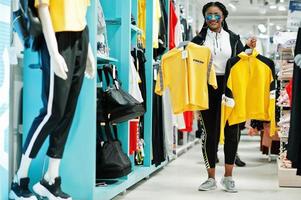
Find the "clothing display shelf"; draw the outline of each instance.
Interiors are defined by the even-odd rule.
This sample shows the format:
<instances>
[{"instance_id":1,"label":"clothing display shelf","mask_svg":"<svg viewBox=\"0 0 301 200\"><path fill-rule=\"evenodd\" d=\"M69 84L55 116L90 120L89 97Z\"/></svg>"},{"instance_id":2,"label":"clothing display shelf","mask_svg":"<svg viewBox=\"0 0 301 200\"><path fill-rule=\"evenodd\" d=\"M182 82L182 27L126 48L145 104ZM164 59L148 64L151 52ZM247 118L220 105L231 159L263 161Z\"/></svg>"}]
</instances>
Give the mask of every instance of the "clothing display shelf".
<instances>
[{"instance_id":1,"label":"clothing display shelf","mask_svg":"<svg viewBox=\"0 0 301 200\"><path fill-rule=\"evenodd\" d=\"M293 168L287 167L284 161L285 156L286 146L288 145L289 129L285 129L284 125L282 123L278 128L278 135L280 139L280 155L278 159L277 158L278 174L278 182L280 187L301 187L301 176L297 176L296 173L297 170ZM293 49L295 48L291 47L293 48L279 48L278 50L280 61L279 59L280 66L280 70L278 78L278 80L280 83L279 87L280 91L285 90L286 85L287 85L292 78L292 72L288 75L287 73L284 77L281 73L281 72L284 68L284 64L282 63L293 63L294 56L293 53ZM285 115L289 115L290 113L290 105L277 105L280 109L280 118L284 116Z\"/></svg>"},{"instance_id":2,"label":"clothing display shelf","mask_svg":"<svg viewBox=\"0 0 301 200\"><path fill-rule=\"evenodd\" d=\"M97 56L97 63L98 65L101 64L115 63L119 61L118 60L114 58L103 55L99 56Z\"/></svg>"},{"instance_id":3,"label":"clothing display shelf","mask_svg":"<svg viewBox=\"0 0 301 200\"><path fill-rule=\"evenodd\" d=\"M98 86L97 79L85 79L81 91L71 129L60 168L60 174L62 177L62 186L74 199L97 200L109 200L121 193L125 192L127 188L150 176L154 172L167 164L166 161L156 168L152 163L152 112L153 86L153 22L153 14L155 10L155 0L146 0L146 38L145 53L147 61L145 67L147 95L147 110L144 116L145 121L144 142L144 162L142 166L135 166L134 161L134 157L129 155L129 124L128 122L118 124L118 137L122 144L123 151L128 154L132 163L132 172L127 176L117 179L117 183L101 187L97 186L96 173L96 86ZM130 52L133 46L136 46L138 33L142 32L135 26L131 25L131 14L137 21L138 17L138 0L100 0L106 21L108 44L110 48L110 57L99 57L95 56L95 60L100 64L113 62L117 67L119 79L121 80L123 89L128 92L129 86L129 67L132 60L130 57ZM28 68L33 64L39 64L38 54L28 49L24 53L24 92L23 109L24 129L23 140L24 142L34 118L38 115L39 111L43 104L41 98L42 75L40 70ZM41 178L41 174L45 173L44 169L47 169L47 160L46 153L48 144L47 140L36 158L32 163L29 175L31 184L38 182ZM88 10L87 18L89 29L90 43L96 56L97 14L97 8L98 0L91 0L91 4ZM166 3L167 10L169 10L168 3Z\"/></svg>"}]
</instances>

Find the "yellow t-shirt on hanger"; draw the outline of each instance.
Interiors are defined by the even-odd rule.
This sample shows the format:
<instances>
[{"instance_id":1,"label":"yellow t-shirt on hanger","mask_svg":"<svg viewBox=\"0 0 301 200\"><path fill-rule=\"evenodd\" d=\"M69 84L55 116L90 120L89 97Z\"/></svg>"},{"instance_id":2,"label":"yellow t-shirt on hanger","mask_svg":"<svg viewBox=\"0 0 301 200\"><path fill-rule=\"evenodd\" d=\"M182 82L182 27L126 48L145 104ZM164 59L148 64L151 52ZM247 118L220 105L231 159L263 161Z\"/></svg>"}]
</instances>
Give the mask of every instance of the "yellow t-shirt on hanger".
<instances>
[{"instance_id":1,"label":"yellow t-shirt on hanger","mask_svg":"<svg viewBox=\"0 0 301 200\"><path fill-rule=\"evenodd\" d=\"M55 32L70 31L81 31L87 26L86 17L87 8L90 4L90 0L35 0L35 6L37 9L39 5L44 4L48 5L54 30Z\"/></svg>"},{"instance_id":2,"label":"yellow t-shirt on hanger","mask_svg":"<svg viewBox=\"0 0 301 200\"><path fill-rule=\"evenodd\" d=\"M158 74L158 78L156 84L155 93L161 96L166 88L170 89L173 113L176 114L182 113L186 111L190 111L205 110L209 108L208 91L208 84L217 89L217 84L215 70L214 66L212 65L211 52L209 48L204 46L200 46L190 42L184 50L176 48L174 48L167 53L163 55L161 63L161 70Z\"/></svg>"},{"instance_id":3,"label":"yellow t-shirt on hanger","mask_svg":"<svg viewBox=\"0 0 301 200\"><path fill-rule=\"evenodd\" d=\"M144 47L145 47L146 41L146 36L145 38L146 30L146 0L139 0L138 3L138 28L139 28L144 32L141 35L141 42L143 46Z\"/></svg>"}]
</instances>

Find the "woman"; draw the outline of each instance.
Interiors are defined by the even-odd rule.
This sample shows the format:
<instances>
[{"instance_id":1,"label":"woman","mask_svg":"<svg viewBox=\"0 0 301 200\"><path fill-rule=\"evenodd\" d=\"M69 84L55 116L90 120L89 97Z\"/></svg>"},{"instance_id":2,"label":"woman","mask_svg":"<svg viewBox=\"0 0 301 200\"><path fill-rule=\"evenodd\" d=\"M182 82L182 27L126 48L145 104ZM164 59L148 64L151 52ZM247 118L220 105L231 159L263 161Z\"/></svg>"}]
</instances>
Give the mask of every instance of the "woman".
<instances>
[{"instance_id":1,"label":"woman","mask_svg":"<svg viewBox=\"0 0 301 200\"><path fill-rule=\"evenodd\" d=\"M225 20L228 16L228 12L225 6L219 2L210 2L205 5L202 11L205 21L201 32L191 41L197 44L206 46L210 48L212 53L213 63L215 67L217 77L218 89L214 90L210 85L208 90L209 94L209 110L203 111L201 112L205 128L205 133L202 139L202 150L208 174L208 179L200 185L199 190L202 191L206 191L216 189L215 171L216 155L220 132L221 98L223 93L224 83L224 76L226 65L228 59L235 56L247 48L255 48L256 44L256 38L249 38L245 48L240 40L240 37L229 30ZM225 161L225 174L221 181L221 183L225 191L230 192L237 192L234 181L232 178L232 173L235 160L240 132L239 125L225 126L225 143L224 147Z\"/></svg>"}]
</instances>

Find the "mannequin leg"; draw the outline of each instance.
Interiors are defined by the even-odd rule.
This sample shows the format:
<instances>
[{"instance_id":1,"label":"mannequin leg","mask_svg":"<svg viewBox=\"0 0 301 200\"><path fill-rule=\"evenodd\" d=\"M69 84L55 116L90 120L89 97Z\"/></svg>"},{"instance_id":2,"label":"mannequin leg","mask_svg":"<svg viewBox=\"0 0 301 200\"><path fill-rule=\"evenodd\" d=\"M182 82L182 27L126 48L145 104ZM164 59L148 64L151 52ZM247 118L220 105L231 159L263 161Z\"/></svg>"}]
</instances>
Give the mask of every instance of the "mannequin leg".
<instances>
[{"instance_id":1,"label":"mannequin leg","mask_svg":"<svg viewBox=\"0 0 301 200\"><path fill-rule=\"evenodd\" d=\"M52 185L55 181L55 178L59 177L59 170L61 159L58 159L49 157L49 160L48 169L44 176L44 179Z\"/></svg>"}]
</instances>

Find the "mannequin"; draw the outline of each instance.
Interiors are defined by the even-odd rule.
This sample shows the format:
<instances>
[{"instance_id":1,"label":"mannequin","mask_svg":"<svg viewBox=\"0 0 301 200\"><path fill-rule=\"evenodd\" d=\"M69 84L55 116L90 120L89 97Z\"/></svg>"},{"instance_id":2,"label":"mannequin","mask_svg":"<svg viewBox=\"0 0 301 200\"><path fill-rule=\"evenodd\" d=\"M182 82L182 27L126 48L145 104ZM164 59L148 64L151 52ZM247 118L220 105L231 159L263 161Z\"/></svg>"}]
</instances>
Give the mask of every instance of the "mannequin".
<instances>
[{"instance_id":1,"label":"mannequin","mask_svg":"<svg viewBox=\"0 0 301 200\"><path fill-rule=\"evenodd\" d=\"M96 65L91 46L89 42L89 35L87 25L85 18L86 12L89 5L89 0L65 0L57 2L46 0L35 0L35 6L38 10L39 17L42 25L44 40L40 52L42 64L43 77L42 96L44 107L40 110L40 115L36 117L29 131L23 150L20 166L15 176L11 187L10 198L16 200L23 199L37 200L37 197L28 189L29 181L28 173L31 161L35 158L45 140L49 135L49 147L47 153L49 160L48 169L42 180L33 186L33 190L40 196L50 199L66 199L71 200L72 198L61 190L61 179L59 175L59 169L65 146L74 115L78 98L83 81L84 75L90 79L94 78L96 70ZM68 7L69 10L63 9Z\"/></svg>"}]
</instances>

